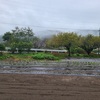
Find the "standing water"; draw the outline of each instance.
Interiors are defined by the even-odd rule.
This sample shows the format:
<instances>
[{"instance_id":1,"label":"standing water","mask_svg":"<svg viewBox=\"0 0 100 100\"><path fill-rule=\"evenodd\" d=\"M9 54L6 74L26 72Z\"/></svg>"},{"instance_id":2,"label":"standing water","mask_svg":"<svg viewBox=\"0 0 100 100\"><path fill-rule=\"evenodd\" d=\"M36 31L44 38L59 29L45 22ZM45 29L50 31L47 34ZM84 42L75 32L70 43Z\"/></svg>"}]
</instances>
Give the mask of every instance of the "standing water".
<instances>
[{"instance_id":1,"label":"standing water","mask_svg":"<svg viewBox=\"0 0 100 100\"><path fill-rule=\"evenodd\" d=\"M73 59L67 60L69 59L65 59L61 61L46 61L38 62L40 61L36 62L38 61L34 62L33 61L31 62L27 62L29 63L25 62L9 63L10 62L3 63L5 62L0 62L0 73L10 73L25 74L42 74L57 75L71 75L86 76L100 76L100 59Z\"/></svg>"}]
</instances>

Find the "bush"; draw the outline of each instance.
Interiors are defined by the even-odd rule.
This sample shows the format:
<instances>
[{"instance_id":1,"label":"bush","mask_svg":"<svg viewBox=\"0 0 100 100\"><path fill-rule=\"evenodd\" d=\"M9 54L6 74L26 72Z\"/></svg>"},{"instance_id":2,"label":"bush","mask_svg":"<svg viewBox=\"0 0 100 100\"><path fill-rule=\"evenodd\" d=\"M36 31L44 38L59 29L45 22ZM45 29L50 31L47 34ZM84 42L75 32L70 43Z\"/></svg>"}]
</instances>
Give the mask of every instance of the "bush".
<instances>
[{"instance_id":1,"label":"bush","mask_svg":"<svg viewBox=\"0 0 100 100\"><path fill-rule=\"evenodd\" d=\"M8 58L7 56L3 55L1 57L0 55L0 60L4 60Z\"/></svg>"},{"instance_id":2,"label":"bush","mask_svg":"<svg viewBox=\"0 0 100 100\"><path fill-rule=\"evenodd\" d=\"M75 53L77 54L73 54L72 57L77 57L81 58L84 57L84 54L83 54Z\"/></svg>"},{"instance_id":3,"label":"bush","mask_svg":"<svg viewBox=\"0 0 100 100\"><path fill-rule=\"evenodd\" d=\"M76 48L72 51L73 55L75 53L82 54L86 54L84 50L82 48L78 47Z\"/></svg>"},{"instance_id":4,"label":"bush","mask_svg":"<svg viewBox=\"0 0 100 100\"><path fill-rule=\"evenodd\" d=\"M62 53L52 52L52 54L56 57L60 58L61 59L65 59L66 58L68 54L66 53Z\"/></svg>"},{"instance_id":5,"label":"bush","mask_svg":"<svg viewBox=\"0 0 100 100\"><path fill-rule=\"evenodd\" d=\"M58 60L60 58L53 56L55 55L44 53L37 53L33 55L32 58L34 59L41 60L45 59L50 60Z\"/></svg>"}]
</instances>

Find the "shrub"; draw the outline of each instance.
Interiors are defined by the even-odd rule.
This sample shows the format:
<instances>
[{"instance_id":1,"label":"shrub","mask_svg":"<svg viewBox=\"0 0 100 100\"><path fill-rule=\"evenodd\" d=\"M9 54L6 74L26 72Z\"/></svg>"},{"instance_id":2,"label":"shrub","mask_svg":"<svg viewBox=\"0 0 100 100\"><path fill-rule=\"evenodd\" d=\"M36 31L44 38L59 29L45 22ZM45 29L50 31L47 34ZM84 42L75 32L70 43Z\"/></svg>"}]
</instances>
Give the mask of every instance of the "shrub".
<instances>
[{"instance_id":1,"label":"shrub","mask_svg":"<svg viewBox=\"0 0 100 100\"><path fill-rule=\"evenodd\" d=\"M58 60L59 58L54 56L54 55L46 53L37 53L33 55L32 58L34 59L41 60L45 59L50 60Z\"/></svg>"},{"instance_id":2,"label":"shrub","mask_svg":"<svg viewBox=\"0 0 100 100\"><path fill-rule=\"evenodd\" d=\"M78 47L76 48L72 51L74 53L72 54L77 53L82 54L86 54L84 50L82 48Z\"/></svg>"},{"instance_id":3,"label":"shrub","mask_svg":"<svg viewBox=\"0 0 100 100\"><path fill-rule=\"evenodd\" d=\"M68 54L66 53L62 53L52 52L53 55L61 59L65 59L66 58Z\"/></svg>"}]
</instances>

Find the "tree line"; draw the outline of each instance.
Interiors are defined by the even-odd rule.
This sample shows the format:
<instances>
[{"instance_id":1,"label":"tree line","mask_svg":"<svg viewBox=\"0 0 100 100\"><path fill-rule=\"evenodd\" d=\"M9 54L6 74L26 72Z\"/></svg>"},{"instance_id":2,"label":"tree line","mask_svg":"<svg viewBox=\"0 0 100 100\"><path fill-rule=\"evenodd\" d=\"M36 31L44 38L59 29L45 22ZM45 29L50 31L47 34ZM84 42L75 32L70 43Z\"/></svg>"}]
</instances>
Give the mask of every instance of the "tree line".
<instances>
[{"instance_id":1,"label":"tree line","mask_svg":"<svg viewBox=\"0 0 100 100\"><path fill-rule=\"evenodd\" d=\"M84 50L89 56L90 54L94 49L99 48L100 48L100 38L99 36L95 36L91 34L87 34L86 36L78 35L77 33L71 32L62 32L52 36L52 37L47 38L43 39L41 39L37 37L36 37L31 28L27 27L29 28L21 28L17 27L13 30L12 30L9 32L4 33L3 38L2 36L4 43L0 44L0 49L1 51L5 49L5 47L10 47L11 52L14 53L16 52L14 51L18 51L18 53L22 53L24 51L30 52L30 49L33 48L47 48L56 49L54 48L59 49L66 49L68 52L68 56L70 57L72 52L76 50L76 48L80 48Z\"/></svg>"}]
</instances>

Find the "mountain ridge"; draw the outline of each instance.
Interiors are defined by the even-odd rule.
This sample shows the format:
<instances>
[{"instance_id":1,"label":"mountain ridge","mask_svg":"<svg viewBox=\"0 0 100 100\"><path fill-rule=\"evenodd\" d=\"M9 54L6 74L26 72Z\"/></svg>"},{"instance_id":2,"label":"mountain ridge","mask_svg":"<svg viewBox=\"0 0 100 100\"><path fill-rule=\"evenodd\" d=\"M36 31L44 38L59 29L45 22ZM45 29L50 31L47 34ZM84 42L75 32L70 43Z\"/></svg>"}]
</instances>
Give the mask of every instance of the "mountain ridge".
<instances>
[{"instance_id":1,"label":"mountain ridge","mask_svg":"<svg viewBox=\"0 0 100 100\"><path fill-rule=\"evenodd\" d=\"M46 30L44 31L40 31L36 32L36 34L35 35L40 38L44 38L51 37L53 35L55 35L61 32L74 32L80 35L84 36L88 34L93 34L95 36L99 36L99 31L97 30L72 30L66 31L52 30Z\"/></svg>"}]
</instances>

